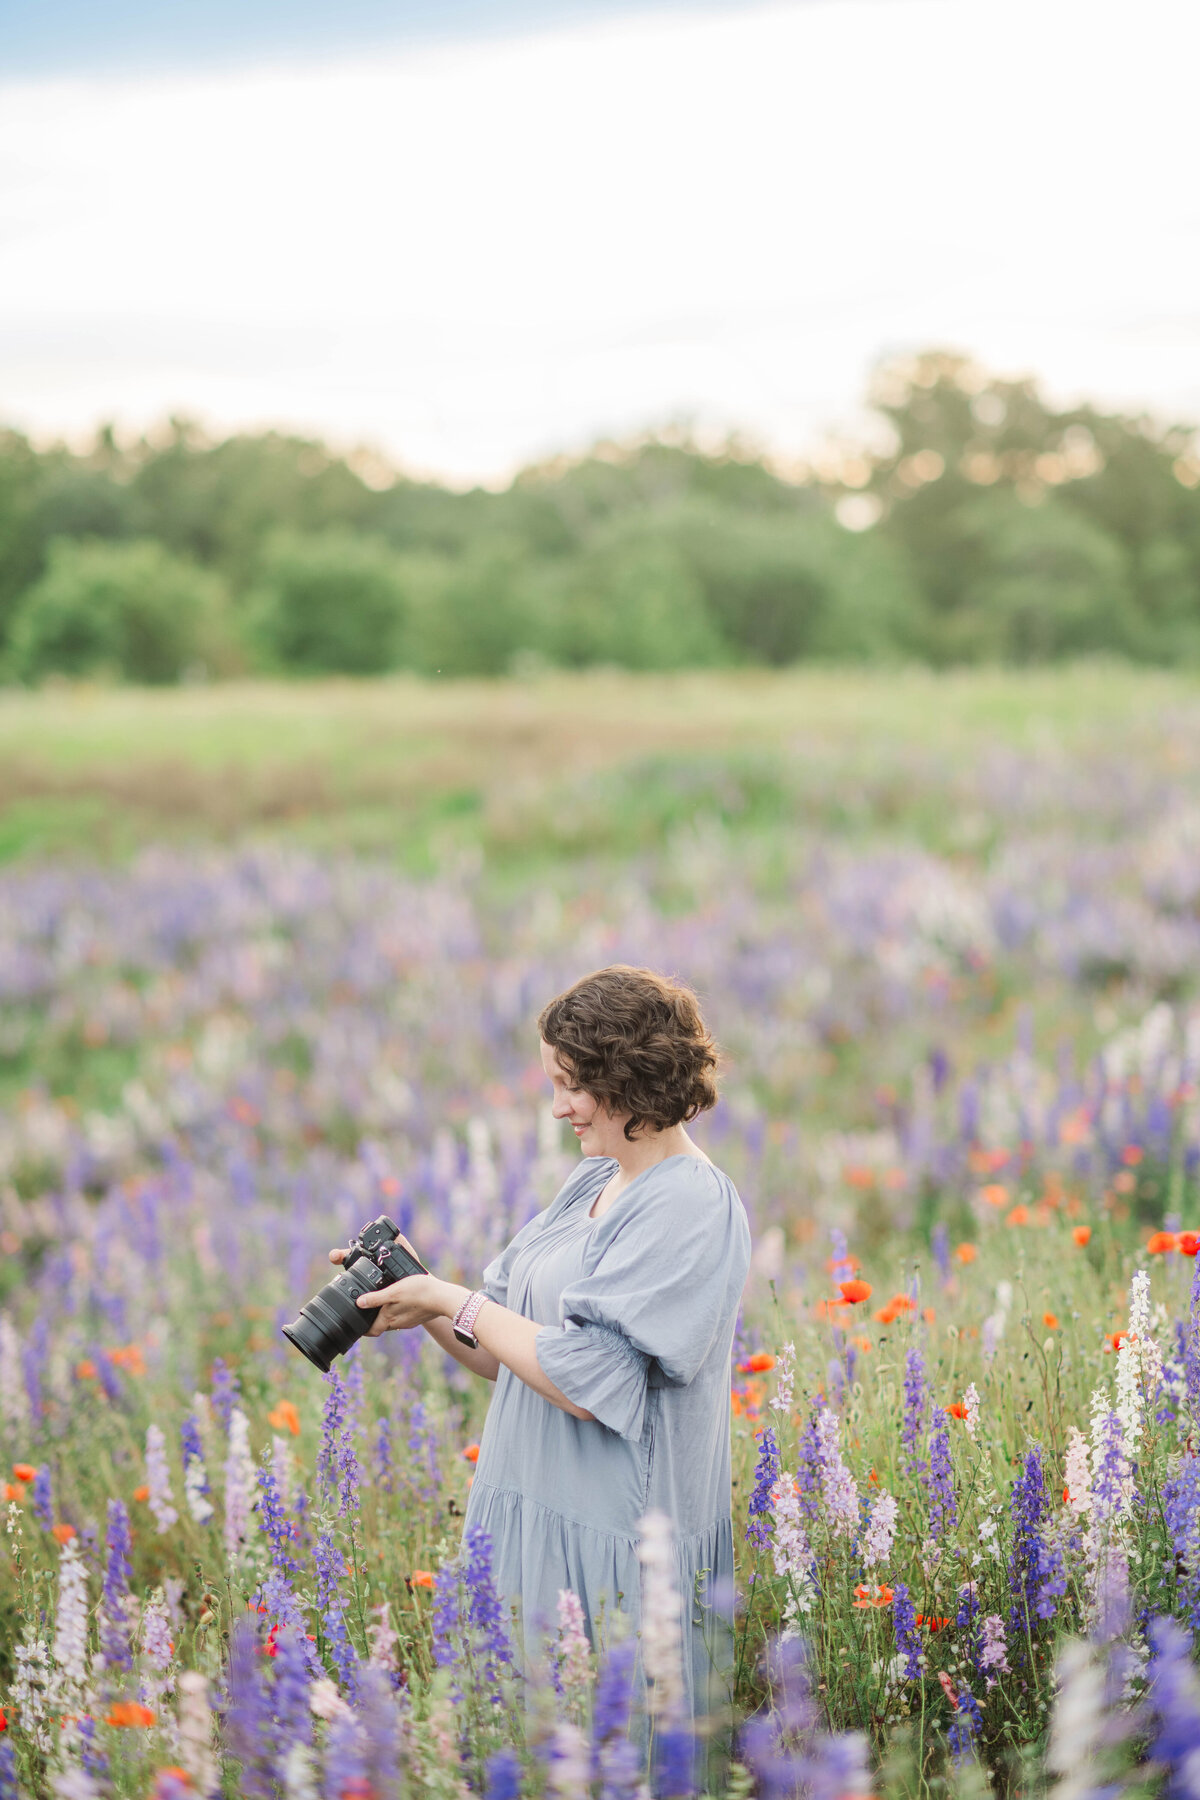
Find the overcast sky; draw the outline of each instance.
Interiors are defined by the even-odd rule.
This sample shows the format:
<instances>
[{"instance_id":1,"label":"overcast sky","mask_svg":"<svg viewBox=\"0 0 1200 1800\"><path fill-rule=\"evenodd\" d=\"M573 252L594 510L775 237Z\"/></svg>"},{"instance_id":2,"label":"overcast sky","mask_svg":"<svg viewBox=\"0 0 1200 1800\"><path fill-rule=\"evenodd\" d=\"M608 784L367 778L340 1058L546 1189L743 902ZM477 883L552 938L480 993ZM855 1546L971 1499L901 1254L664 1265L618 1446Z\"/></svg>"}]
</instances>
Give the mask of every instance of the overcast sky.
<instances>
[{"instance_id":1,"label":"overcast sky","mask_svg":"<svg viewBox=\"0 0 1200 1800\"><path fill-rule=\"evenodd\" d=\"M783 452L802 452L830 430L858 431L867 371L878 356L935 345L964 350L1004 373L1037 372L1051 394L1200 421L1200 190L1195 71L1200 65L1200 10L1193 0L838 0L649 10L622 0L568 6L448 0L440 7L377 4L114 5L105 35L81 0L50 0L0 27L12 50L0 88L0 415L38 435L82 432L106 416L134 428L181 409L220 429L273 422L377 446L415 470L498 483L524 460L676 420L743 432Z\"/></svg>"}]
</instances>

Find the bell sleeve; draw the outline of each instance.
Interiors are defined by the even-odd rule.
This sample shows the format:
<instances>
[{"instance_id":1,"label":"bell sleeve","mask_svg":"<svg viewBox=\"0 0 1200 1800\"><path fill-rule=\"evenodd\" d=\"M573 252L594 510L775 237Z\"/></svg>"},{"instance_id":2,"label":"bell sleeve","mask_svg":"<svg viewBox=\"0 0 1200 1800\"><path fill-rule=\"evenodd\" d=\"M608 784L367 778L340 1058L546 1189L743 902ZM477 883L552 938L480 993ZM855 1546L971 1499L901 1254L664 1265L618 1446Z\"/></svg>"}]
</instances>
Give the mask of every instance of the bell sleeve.
<instances>
[{"instance_id":1,"label":"bell sleeve","mask_svg":"<svg viewBox=\"0 0 1200 1800\"><path fill-rule=\"evenodd\" d=\"M627 1210L619 1199L602 1220L595 1267L565 1288L560 1304L561 1326L542 1328L534 1343L540 1368L565 1396L620 1436L637 1442L643 1434L647 1385L686 1385L693 1379L737 1305L749 1267L749 1231L743 1207L731 1183L698 1158L670 1162L644 1176Z\"/></svg>"}]
</instances>

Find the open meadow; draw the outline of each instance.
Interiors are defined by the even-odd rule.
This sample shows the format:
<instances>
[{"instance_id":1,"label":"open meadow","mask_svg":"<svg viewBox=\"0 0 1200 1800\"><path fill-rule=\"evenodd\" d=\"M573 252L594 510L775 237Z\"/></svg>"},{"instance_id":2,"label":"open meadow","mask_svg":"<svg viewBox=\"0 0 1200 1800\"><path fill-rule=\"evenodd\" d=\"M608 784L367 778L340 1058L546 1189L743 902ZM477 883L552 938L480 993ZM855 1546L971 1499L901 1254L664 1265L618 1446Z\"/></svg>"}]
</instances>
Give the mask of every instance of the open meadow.
<instances>
[{"instance_id":1,"label":"open meadow","mask_svg":"<svg viewBox=\"0 0 1200 1800\"><path fill-rule=\"evenodd\" d=\"M544 1001L588 968L624 960L676 973L696 987L726 1056L722 1104L694 1128L745 1198L756 1246L731 1370L738 1592L684 1595L701 1616L733 1616L736 1659L714 1673L702 1792L725 1797L1200 1795L1200 1283L1200 681L1099 665L1053 671L537 675L504 683L338 682L142 690L64 687L0 694L0 1404L9 1537L0 1579L0 1796L441 1800L576 1800L695 1791L664 1716L654 1713L648 1777L621 1754L631 1698L619 1620L593 1653L562 1619L557 1658L519 1681L483 1544L458 1545L488 1393L416 1332L363 1343L324 1380L279 1334L328 1273L325 1250L387 1211L441 1275L468 1282L561 1185L574 1156L551 1121L533 1024Z\"/></svg>"}]
</instances>

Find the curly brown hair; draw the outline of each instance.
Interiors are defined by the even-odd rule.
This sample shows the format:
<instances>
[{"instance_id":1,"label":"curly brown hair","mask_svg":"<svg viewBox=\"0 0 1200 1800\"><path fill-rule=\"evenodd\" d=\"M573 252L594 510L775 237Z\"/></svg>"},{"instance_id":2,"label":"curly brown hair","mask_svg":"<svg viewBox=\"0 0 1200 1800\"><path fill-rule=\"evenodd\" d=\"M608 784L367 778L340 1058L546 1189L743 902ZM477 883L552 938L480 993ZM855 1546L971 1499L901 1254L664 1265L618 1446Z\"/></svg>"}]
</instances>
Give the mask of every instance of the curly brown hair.
<instances>
[{"instance_id":1,"label":"curly brown hair","mask_svg":"<svg viewBox=\"0 0 1200 1800\"><path fill-rule=\"evenodd\" d=\"M658 1132L691 1120L717 1103L718 1049L701 1016L696 996L687 986L646 969L618 963L585 976L545 1006L538 1020L539 1031L576 1083L615 1114L630 1113L623 1133L628 1141L644 1125Z\"/></svg>"}]
</instances>

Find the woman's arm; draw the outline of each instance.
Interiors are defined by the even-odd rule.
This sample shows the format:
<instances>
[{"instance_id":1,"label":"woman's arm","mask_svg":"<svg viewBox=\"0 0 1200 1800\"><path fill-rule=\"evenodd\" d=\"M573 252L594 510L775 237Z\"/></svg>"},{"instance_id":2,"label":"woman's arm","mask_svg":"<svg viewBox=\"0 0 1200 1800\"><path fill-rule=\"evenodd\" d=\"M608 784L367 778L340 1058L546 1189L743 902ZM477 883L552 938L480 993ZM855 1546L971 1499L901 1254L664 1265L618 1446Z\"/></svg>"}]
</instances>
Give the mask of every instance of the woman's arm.
<instances>
[{"instance_id":1,"label":"woman's arm","mask_svg":"<svg viewBox=\"0 0 1200 1800\"><path fill-rule=\"evenodd\" d=\"M429 1275L413 1275L377 1292L360 1295L358 1303L363 1310L375 1309L377 1316L368 1335L377 1336L390 1329L407 1329L422 1324L437 1344L473 1373L494 1381L501 1363L549 1402L580 1420L594 1420L594 1415L573 1403L542 1371L536 1355L535 1343L542 1326L490 1300L478 1315L474 1327L479 1347L475 1350L461 1344L453 1334L452 1321L472 1290ZM330 1251L330 1261L341 1262L345 1252Z\"/></svg>"}]
</instances>

